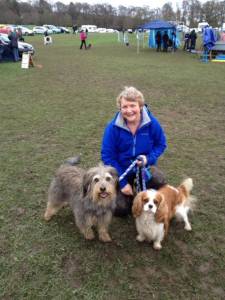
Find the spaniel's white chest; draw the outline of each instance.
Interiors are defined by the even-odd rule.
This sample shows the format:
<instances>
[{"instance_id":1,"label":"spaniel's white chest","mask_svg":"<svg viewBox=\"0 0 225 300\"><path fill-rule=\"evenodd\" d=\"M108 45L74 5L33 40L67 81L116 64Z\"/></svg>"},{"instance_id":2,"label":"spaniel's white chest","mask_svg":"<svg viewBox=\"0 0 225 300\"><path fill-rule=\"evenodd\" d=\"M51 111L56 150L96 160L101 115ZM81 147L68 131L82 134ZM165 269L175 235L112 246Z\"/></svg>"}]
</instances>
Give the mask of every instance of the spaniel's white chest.
<instances>
[{"instance_id":1,"label":"spaniel's white chest","mask_svg":"<svg viewBox=\"0 0 225 300\"><path fill-rule=\"evenodd\" d=\"M136 218L136 225L138 233L142 235L146 240L153 241L158 240L162 240L164 236L164 224L155 222L154 215L147 212L143 212L140 217Z\"/></svg>"}]
</instances>

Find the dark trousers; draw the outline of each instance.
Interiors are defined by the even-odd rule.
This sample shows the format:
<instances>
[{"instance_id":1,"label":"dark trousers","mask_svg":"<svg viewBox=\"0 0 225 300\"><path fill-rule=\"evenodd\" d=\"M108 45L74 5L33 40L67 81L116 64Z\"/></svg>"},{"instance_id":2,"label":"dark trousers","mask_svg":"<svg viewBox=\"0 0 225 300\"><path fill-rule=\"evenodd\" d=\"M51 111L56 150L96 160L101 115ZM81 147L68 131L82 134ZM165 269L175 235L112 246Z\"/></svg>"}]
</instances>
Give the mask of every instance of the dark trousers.
<instances>
[{"instance_id":1,"label":"dark trousers","mask_svg":"<svg viewBox=\"0 0 225 300\"><path fill-rule=\"evenodd\" d=\"M183 51L184 49L184 51L188 49L189 49L189 40L185 40L184 43Z\"/></svg>"},{"instance_id":2,"label":"dark trousers","mask_svg":"<svg viewBox=\"0 0 225 300\"><path fill-rule=\"evenodd\" d=\"M86 44L86 40L82 40L81 42L80 49L84 48L83 47L84 44L86 50L87 47Z\"/></svg>"},{"instance_id":3,"label":"dark trousers","mask_svg":"<svg viewBox=\"0 0 225 300\"><path fill-rule=\"evenodd\" d=\"M13 57L15 62L19 61L20 60L19 55L18 47L13 47L12 50Z\"/></svg>"},{"instance_id":4,"label":"dark trousers","mask_svg":"<svg viewBox=\"0 0 225 300\"><path fill-rule=\"evenodd\" d=\"M159 43L156 43L157 47L157 52L161 51L161 42L157 42Z\"/></svg>"},{"instance_id":5,"label":"dark trousers","mask_svg":"<svg viewBox=\"0 0 225 300\"><path fill-rule=\"evenodd\" d=\"M167 41L163 41L163 51L166 52L167 52L168 48L168 42Z\"/></svg>"},{"instance_id":6,"label":"dark trousers","mask_svg":"<svg viewBox=\"0 0 225 300\"><path fill-rule=\"evenodd\" d=\"M114 212L114 215L118 217L124 217L130 214L131 214L133 201L134 197L132 196L128 196L124 194L120 191L118 194L116 202L116 208ZM153 166L152 168L151 166L151 173L152 177L151 177L150 181L146 182L146 188L149 189L155 189L157 190L167 183L164 174L157 167ZM133 187L134 187L135 175L134 175L127 178L129 183Z\"/></svg>"}]
</instances>

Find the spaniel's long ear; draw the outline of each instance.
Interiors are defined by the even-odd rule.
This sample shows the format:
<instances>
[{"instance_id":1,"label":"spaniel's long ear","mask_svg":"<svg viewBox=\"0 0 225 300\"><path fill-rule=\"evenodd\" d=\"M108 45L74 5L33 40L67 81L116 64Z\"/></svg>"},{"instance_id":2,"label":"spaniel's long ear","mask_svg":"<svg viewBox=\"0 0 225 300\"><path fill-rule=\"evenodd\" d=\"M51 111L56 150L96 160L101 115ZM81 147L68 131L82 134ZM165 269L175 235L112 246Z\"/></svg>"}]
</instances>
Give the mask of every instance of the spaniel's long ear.
<instances>
[{"instance_id":1,"label":"spaniel's long ear","mask_svg":"<svg viewBox=\"0 0 225 300\"><path fill-rule=\"evenodd\" d=\"M166 214L167 216L168 210L168 209L165 202L164 196L160 193L158 192L155 197L155 199L157 203L157 209L155 217L156 217L156 221L160 223L164 221Z\"/></svg>"},{"instance_id":2,"label":"spaniel's long ear","mask_svg":"<svg viewBox=\"0 0 225 300\"><path fill-rule=\"evenodd\" d=\"M144 192L139 192L141 193L138 193L134 199L132 208L132 212L135 219L136 218L141 215L143 208L144 203L143 199L144 195Z\"/></svg>"}]
</instances>

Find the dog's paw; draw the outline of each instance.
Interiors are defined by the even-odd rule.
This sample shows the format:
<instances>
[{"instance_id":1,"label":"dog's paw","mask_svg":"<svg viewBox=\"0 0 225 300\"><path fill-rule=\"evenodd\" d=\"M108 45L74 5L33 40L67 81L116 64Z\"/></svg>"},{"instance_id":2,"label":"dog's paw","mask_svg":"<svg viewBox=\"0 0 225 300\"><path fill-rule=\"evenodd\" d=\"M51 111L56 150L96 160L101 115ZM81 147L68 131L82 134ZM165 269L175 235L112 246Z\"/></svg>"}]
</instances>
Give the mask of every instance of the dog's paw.
<instances>
[{"instance_id":1,"label":"dog's paw","mask_svg":"<svg viewBox=\"0 0 225 300\"><path fill-rule=\"evenodd\" d=\"M137 235L136 238L137 241L139 242L143 242L145 239L145 237L141 235Z\"/></svg>"},{"instance_id":2,"label":"dog's paw","mask_svg":"<svg viewBox=\"0 0 225 300\"><path fill-rule=\"evenodd\" d=\"M186 231L192 231L192 228L190 224L186 224L184 228Z\"/></svg>"},{"instance_id":3,"label":"dog's paw","mask_svg":"<svg viewBox=\"0 0 225 300\"><path fill-rule=\"evenodd\" d=\"M103 232L105 233L99 233L99 240L103 242L111 242L112 240L110 236L107 232Z\"/></svg>"},{"instance_id":4,"label":"dog's paw","mask_svg":"<svg viewBox=\"0 0 225 300\"><path fill-rule=\"evenodd\" d=\"M50 221L51 217L52 219L52 214L50 214L47 210L44 215L44 219L46 222Z\"/></svg>"},{"instance_id":5,"label":"dog's paw","mask_svg":"<svg viewBox=\"0 0 225 300\"><path fill-rule=\"evenodd\" d=\"M93 230L92 229L87 231L84 233L84 236L87 241L88 240L93 240L95 237Z\"/></svg>"},{"instance_id":6,"label":"dog's paw","mask_svg":"<svg viewBox=\"0 0 225 300\"><path fill-rule=\"evenodd\" d=\"M162 248L161 243L159 242L154 242L153 247L155 250L161 250Z\"/></svg>"}]
</instances>

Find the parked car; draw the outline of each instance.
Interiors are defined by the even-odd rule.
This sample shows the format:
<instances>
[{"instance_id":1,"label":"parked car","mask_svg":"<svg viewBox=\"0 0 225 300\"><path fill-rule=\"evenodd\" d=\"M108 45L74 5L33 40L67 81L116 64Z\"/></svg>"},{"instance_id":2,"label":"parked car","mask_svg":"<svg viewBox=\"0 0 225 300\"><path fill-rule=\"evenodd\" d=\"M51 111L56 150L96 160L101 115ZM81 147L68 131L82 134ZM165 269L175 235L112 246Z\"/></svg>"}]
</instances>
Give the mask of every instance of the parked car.
<instances>
[{"instance_id":1,"label":"parked car","mask_svg":"<svg viewBox=\"0 0 225 300\"><path fill-rule=\"evenodd\" d=\"M71 33L71 32L68 28L61 26L59 28L61 31L61 33Z\"/></svg>"},{"instance_id":2,"label":"parked car","mask_svg":"<svg viewBox=\"0 0 225 300\"><path fill-rule=\"evenodd\" d=\"M52 32L53 33L57 33L55 34L61 33L61 29L60 29L57 27L53 25L49 25L46 24L42 26L48 29L46 30L51 30Z\"/></svg>"},{"instance_id":3,"label":"parked car","mask_svg":"<svg viewBox=\"0 0 225 300\"><path fill-rule=\"evenodd\" d=\"M41 26L37 26L33 27L33 33L36 34L45 34L47 32L48 34L52 34L53 32L53 31L45 27Z\"/></svg>"},{"instance_id":4,"label":"parked car","mask_svg":"<svg viewBox=\"0 0 225 300\"><path fill-rule=\"evenodd\" d=\"M106 33L107 31L107 29L105 28L97 28L96 32L101 33Z\"/></svg>"},{"instance_id":5,"label":"parked car","mask_svg":"<svg viewBox=\"0 0 225 300\"><path fill-rule=\"evenodd\" d=\"M8 45L10 41L7 34L3 33L0 33L0 39L2 44L4 45Z\"/></svg>"},{"instance_id":6,"label":"parked car","mask_svg":"<svg viewBox=\"0 0 225 300\"><path fill-rule=\"evenodd\" d=\"M32 55L34 55L35 51L34 47L31 44L24 42L19 41L18 44L19 54L21 57L23 53L27 53L28 52Z\"/></svg>"},{"instance_id":7,"label":"parked car","mask_svg":"<svg viewBox=\"0 0 225 300\"><path fill-rule=\"evenodd\" d=\"M34 55L35 51L34 47L31 44L19 41L18 42L18 46L19 54L21 57L24 52L28 52L28 51L32 54L30 55ZM7 34L4 34L0 33L0 37L1 43L5 46L11 47L10 46L10 41Z\"/></svg>"},{"instance_id":8,"label":"parked car","mask_svg":"<svg viewBox=\"0 0 225 300\"><path fill-rule=\"evenodd\" d=\"M178 26L176 27L178 32L184 32L185 33L190 31L189 27L183 24L178 24L180 25L176 25Z\"/></svg>"},{"instance_id":9,"label":"parked car","mask_svg":"<svg viewBox=\"0 0 225 300\"><path fill-rule=\"evenodd\" d=\"M114 29L108 28L106 30L107 33L114 33L116 31Z\"/></svg>"},{"instance_id":10,"label":"parked car","mask_svg":"<svg viewBox=\"0 0 225 300\"><path fill-rule=\"evenodd\" d=\"M82 30L86 31L86 30L90 33L98 32L97 26L95 25L82 25L79 30L79 31Z\"/></svg>"},{"instance_id":11,"label":"parked car","mask_svg":"<svg viewBox=\"0 0 225 300\"><path fill-rule=\"evenodd\" d=\"M24 26L17 26L18 29L21 29L22 33L22 35L28 36L28 35L32 36L30 35L34 35L34 32L30 29Z\"/></svg>"},{"instance_id":12,"label":"parked car","mask_svg":"<svg viewBox=\"0 0 225 300\"><path fill-rule=\"evenodd\" d=\"M2 26L4 27L0 27L0 33L7 34L8 35L13 29L13 27L11 26Z\"/></svg>"}]
</instances>

